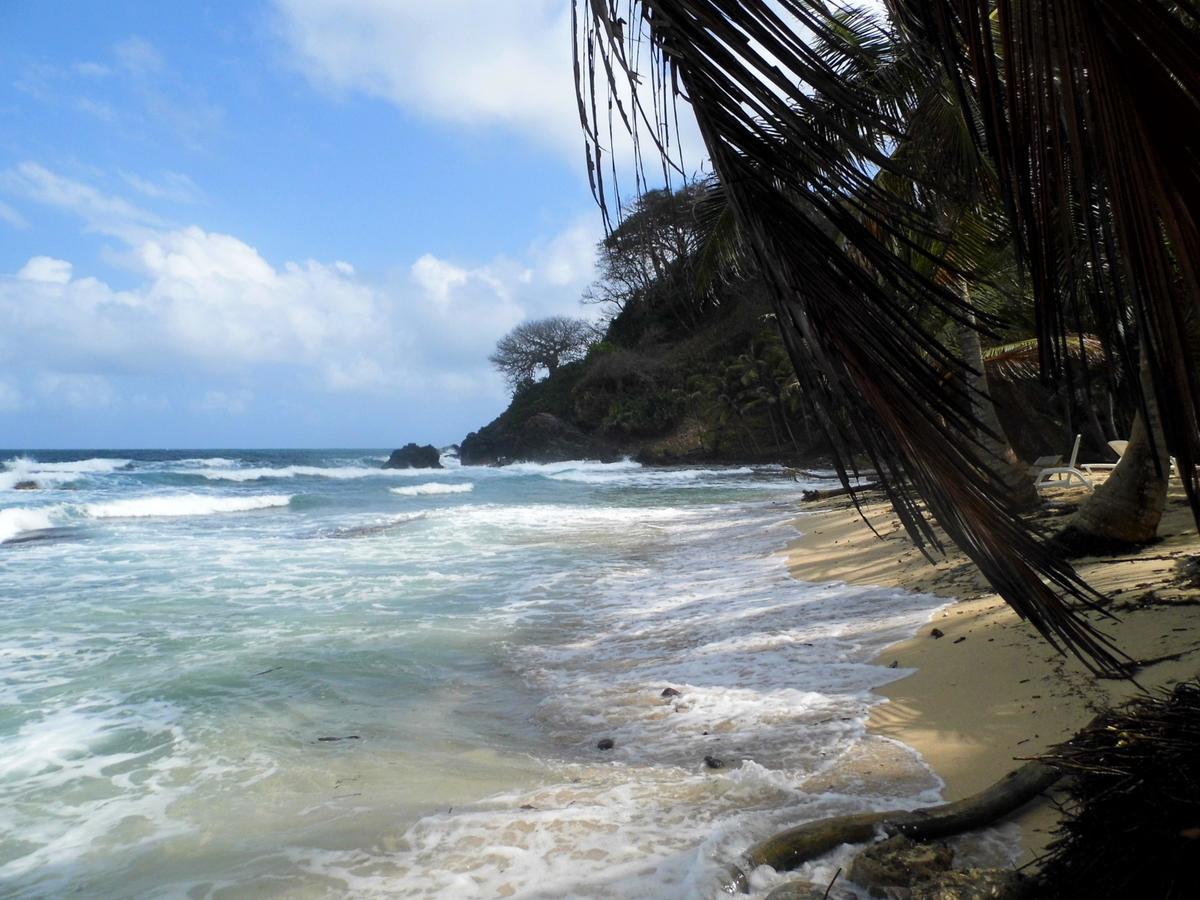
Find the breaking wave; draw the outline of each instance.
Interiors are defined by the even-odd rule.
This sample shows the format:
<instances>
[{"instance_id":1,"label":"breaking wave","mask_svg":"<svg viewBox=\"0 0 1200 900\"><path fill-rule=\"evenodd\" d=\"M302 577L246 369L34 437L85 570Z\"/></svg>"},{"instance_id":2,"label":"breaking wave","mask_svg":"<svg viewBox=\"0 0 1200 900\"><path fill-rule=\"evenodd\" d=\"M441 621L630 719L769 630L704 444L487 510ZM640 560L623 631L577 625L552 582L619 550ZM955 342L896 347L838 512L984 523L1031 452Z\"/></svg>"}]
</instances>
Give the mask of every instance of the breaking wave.
<instances>
[{"instance_id":1,"label":"breaking wave","mask_svg":"<svg viewBox=\"0 0 1200 900\"><path fill-rule=\"evenodd\" d=\"M393 487L389 489L392 493L403 496L418 496L466 493L473 491L474 485L470 483L461 483L451 484L434 482L409 486Z\"/></svg>"},{"instance_id":2,"label":"breaking wave","mask_svg":"<svg viewBox=\"0 0 1200 900\"><path fill-rule=\"evenodd\" d=\"M0 544L8 542L24 534L54 528L50 508L9 508L0 510Z\"/></svg>"},{"instance_id":3,"label":"breaking wave","mask_svg":"<svg viewBox=\"0 0 1200 900\"><path fill-rule=\"evenodd\" d=\"M52 488L67 484L88 476L109 474L125 468L131 463L129 459L95 458L64 462L42 462L26 457L17 457L0 464L0 490L12 490L19 482L32 481L40 488Z\"/></svg>"},{"instance_id":4,"label":"breaking wave","mask_svg":"<svg viewBox=\"0 0 1200 900\"><path fill-rule=\"evenodd\" d=\"M88 504L82 508L88 517L99 519L112 518L179 517L207 515L221 513L243 512L288 506L292 499L292 495L266 495L243 497L220 497L192 494L149 496L102 503Z\"/></svg>"},{"instance_id":5,"label":"breaking wave","mask_svg":"<svg viewBox=\"0 0 1200 900\"><path fill-rule=\"evenodd\" d=\"M240 482L274 479L288 479L298 477L309 477L344 480L374 477L425 475L434 470L426 469L388 469L350 466L344 467L328 467L293 465L284 467L232 468L214 468L196 473L207 479Z\"/></svg>"}]
</instances>

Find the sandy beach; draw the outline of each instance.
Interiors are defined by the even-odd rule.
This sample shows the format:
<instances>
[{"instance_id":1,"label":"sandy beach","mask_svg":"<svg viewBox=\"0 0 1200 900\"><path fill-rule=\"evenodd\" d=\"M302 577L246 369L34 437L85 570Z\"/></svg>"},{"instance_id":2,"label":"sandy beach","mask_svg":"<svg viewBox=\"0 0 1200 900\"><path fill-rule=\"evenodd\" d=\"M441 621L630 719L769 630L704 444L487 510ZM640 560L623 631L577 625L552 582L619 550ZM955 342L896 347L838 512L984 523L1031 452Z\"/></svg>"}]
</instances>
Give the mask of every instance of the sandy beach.
<instances>
[{"instance_id":1,"label":"sandy beach","mask_svg":"<svg viewBox=\"0 0 1200 900\"><path fill-rule=\"evenodd\" d=\"M884 539L872 535L848 500L816 503L821 509L796 521L803 534L788 551L792 575L807 581L842 581L850 584L901 587L954 601L913 638L890 647L877 661L915 671L877 691L887 700L873 709L872 730L916 748L945 783L944 797L950 801L975 793L1016 767L1023 758L1037 755L1086 726L1099 708L1134 695L1139 687L1127 681L1094 678L1076 659L1056 653L994 594L967 559L954 552L934 566L909 542L886 501L864 503L864 511ZM1136 673L1138 684L1149 689L1172 685L1200 673L1200 579L1194 564L1200 545L1180 486L1174 481L1158 542L1136 554L1077 560L1079 573L1110 598L1112 618L1092 617L1126 654L1145 663ZM1050 839L1057 817L1053 798L1045 798L1016 815L1024 846L1021 863L1034 861ZM1084 495L1083 489L1062 490L1048 497L1043 523L1068 514Z\"/></svg>"}]
</instances>

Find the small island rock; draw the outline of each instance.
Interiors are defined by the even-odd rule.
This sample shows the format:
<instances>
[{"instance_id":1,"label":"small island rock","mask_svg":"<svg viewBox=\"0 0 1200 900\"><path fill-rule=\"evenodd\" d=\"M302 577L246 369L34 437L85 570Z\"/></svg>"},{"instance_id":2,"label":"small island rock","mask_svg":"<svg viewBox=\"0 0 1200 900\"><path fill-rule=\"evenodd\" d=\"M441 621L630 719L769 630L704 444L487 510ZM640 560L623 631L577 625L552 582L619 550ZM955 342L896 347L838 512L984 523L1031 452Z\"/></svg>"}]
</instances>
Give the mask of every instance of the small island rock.
<instances>
[{"instance_id":1,"label":"small island rock","mask_svg":"<svg viewBox=\"0 0 1200 900\"><path fill-rule=\"evenodd\" d=\"M392 452L388 460L384 463L383 468L388 469L399 469L418 468L441 469L440 456L439 450L431 445L418 446L414 443L408 443L403 447Z\"/></svg>"},{"instance_id":2,"label":"small island rock","mask_svg":"<svg viewBox=\"0 0 1200 900\"><path fill-rule=\"evenodd\" d=\"M24 480L16 482L13 486L13 490L36 490L40 488L37 482L32 480Z\"/></svg>"}]
</instances>

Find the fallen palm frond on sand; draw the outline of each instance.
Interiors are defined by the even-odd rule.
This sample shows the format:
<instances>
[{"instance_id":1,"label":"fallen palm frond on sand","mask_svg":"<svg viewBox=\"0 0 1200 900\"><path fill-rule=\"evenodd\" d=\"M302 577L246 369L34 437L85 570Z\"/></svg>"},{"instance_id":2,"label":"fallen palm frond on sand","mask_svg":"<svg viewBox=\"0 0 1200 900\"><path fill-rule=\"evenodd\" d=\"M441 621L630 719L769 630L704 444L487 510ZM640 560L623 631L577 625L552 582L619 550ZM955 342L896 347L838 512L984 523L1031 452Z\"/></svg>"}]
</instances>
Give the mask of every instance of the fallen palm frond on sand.
<instances>
[{"instance_id":1,"label":"fallen palm frond on sand","mask_svg":"<svg viewBox=\"0 0 1200 900\"><path fill-rule=\"evenodd\" d=\"M1040 878L1043 895L1064 898L1156 898L1162 900L1195 896L1200 855L1200 681L1190 681L1163 692L1137 699L1116 710L1102 714L1094 724L1041 760L1069 775L1068 798L1064 818L1045 859Z\"/></svg>"}]
</instances>

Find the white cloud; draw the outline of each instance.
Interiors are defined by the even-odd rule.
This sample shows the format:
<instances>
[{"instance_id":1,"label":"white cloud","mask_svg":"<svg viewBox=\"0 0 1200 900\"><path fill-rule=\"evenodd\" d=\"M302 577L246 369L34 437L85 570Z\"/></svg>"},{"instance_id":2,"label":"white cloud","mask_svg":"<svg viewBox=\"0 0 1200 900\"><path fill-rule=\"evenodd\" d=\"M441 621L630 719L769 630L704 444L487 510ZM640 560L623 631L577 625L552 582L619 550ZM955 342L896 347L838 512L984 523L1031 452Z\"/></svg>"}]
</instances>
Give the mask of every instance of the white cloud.
<instances>
[{"instance_id":1,"label":"white cloud","mask_svg":"<svg viewBox=\"0 0 1200 900\"><path fill-rule=\"evenodd\" d=\"M563 153L583 179L585 172L584 139L573 77L571 3L566 0L525 0L503 3L474 0L392 0L275 0L282 37L296 64L315 86L335 93L356 92L380 98L419 115L467 129L503 128ZM677 119L672 116L671 159L688 178L708 170L707 153L686 102L680 102ZM634 143L617 117L614 121L614 146L603 146L604 177L609 181L614 158L620 182L628 191L636 184ZM655 121L650 73L644 72L640 90L647 116L635 116L646 175L653 183L660 178L654 139L644 118ZM597 72L599 114L604 116L608 98L605 75ZM633 110L628 85L618 85L622 108ZM649 54L640 55L634 65L648 68Z\"/></svg>"},{"instance_id":2,"label":"white cloud","mask_svg":"<svg viewBox=\"0 0 1200 900\"><path fill-rule=\"evenodd\" d=\"M0 220L15 228L22 230L27 229L30 225L20 213L20 212L5 202L0 201Z\"/></svg>"},{"instance_id":3,"label":"white cloud","mask_svg":"<svg viewBox=\"0 0 1200 900\"><path fill-rule=\"evenodd\" d=\"M0 174L0 185L31 200L75 214L83 220L91 230L129 240L145 235L148 228L162 227L164 223L161 218L128 202L122 198L102 192L93 187L57 174L34 162L26 161Z\"/></svg>"},{"instance_id":4,"label":"white cloud","mask_svg":"<svg viewBox=\"0 0 1200 900\"><path fill-rule=\"evenodd\" d=\"M432 118L472 127L500 125L579 155L581 140L571 72L570 5L562 0L523 0L519 3L480 2L476 0L439 0L435 2L382 2L376 0L277 0L283 34L304 72L317 84L336 90L353 90L379 97Z\"/></svg>"},{"instance_id":5,"label":"white cloud","mask_svg":"<svg viewBox=\"0 0 1200 900\"><path fill-rule=\"evenodd\" d=\"M73 266L67 261L44 256L34 256L16 274L17 278L29 281L42 282L65 285L71 281Z\"/></svg>"},{"instance_id":6,"label":"white cloud","mask_svg":"<svg viewBox=\"0 0 1200 900\"><path fill-rule=\"evenodd\" d=\"M411 269L413 277L422 288L432 296L442 302L448 301L451 289L466 284L469 276L467 271L435 257L428 253L421 256L413 265Z\"/></svg>"},{"instance_id":7,"label":"white cloud","mask_svg":"<svg viewBox=\"0 0 1200 900\"><path fill-rule=\"evenodd\" d=\"M121 198L107 195L29 162L3 177L24 187L29 198L75 213L87 227L117 238L124 247L114 259L129 269L134 283L124 290L82 273L69 261L48 256L31 257L14 275L0 276L0 357L31 371L136 374L253 377L255 369L285 367L315 389L424 396L434 392L463 396L500 395L500 384L486 360L497 339L523 319L561 313L580 315L578 296L592 277L590 251L600 234L592 216L531 246L519 259L500 257L474 265L426 254L384 280L363 278L348 262L307 260L274 264L242 239L193 225L180 227L163 223ZM39 396L86 407L116 401L115 393L94 382L68 382L58 375L39 386ZM203 409L248 409L251 396L215 390L197 401Z\"/></svg>"},{"instance_id":8,"label":"white cloud","mask_svg":"<svg viewBox=\"0 0 1200 900\"><path fill-rule=\"evenodd\" d=\"M200 199L201 191L192 179L184 174L169 171L164 173L157 179L147 178L125 172L120 173L123 180L141 194L152 199L180 203L195 203Z\"/></svg>"},{"instance_id":9,"label":"white cloud","mask_svg":"<svg viewBox=\"0 0 1200 900\"><path fill-rule=\"evenodd\" d=\"M534 255L538 259L539 275L550 285L565 286L584 281L591 281L594 276L597 243L601 239L596 215L589 215L549 240L535 244Z\"/></svg>"}]
</instances>

